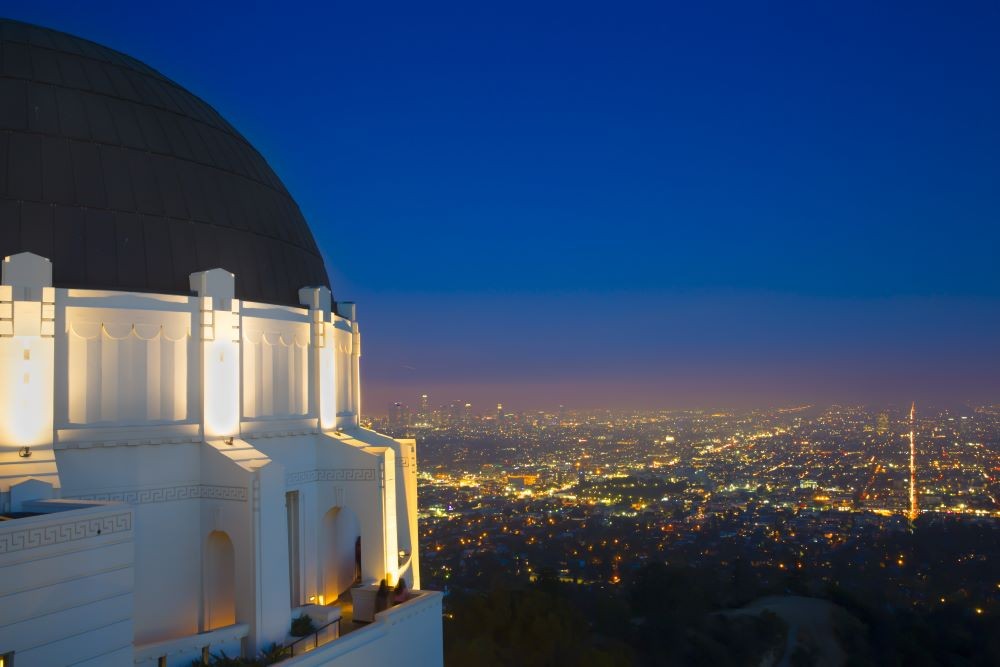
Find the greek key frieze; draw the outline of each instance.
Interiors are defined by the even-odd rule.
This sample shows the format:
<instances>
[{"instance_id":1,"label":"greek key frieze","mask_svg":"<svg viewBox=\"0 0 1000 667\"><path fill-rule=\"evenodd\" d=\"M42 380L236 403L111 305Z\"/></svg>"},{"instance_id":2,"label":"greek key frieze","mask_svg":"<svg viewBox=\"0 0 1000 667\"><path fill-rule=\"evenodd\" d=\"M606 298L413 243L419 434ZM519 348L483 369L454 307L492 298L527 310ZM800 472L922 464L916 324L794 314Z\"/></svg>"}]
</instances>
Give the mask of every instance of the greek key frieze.
<instances>
[{"instance_id":1,"label":"greek key frieze","mask_svg":"<svg viewBox=\"0 0 1000 667\"><path fill-rule=\"evenodd\" d=\"M226 500L242 502L247 502L247 489L244 487L228 486L212 485L200 485L201 498L207 499Z\"/></svg>"},{"instance_id":2,"label":"greek key frieze","mask_svg":"<svg viewBox=\"0 0 1000 667\"><path fill-rule=\"evenodd\" d=\"M0 533L0 554L12 553L30 549L65 543L106 535L132 531L132 516L130 511L106 516L81 519L54 524L27 527L23 529Z\"/></svg>"},{"instance_id":3,"label":"greek key frieze","mask_svg":"<svg viewBox=\"0 0 1000 667\"><path fill-rule=\"evenodd\" d=\"M340 468L336 469L322 469L292 473L286 476L286 484L290 486L300 484L319 482L376 482L379 478L377 470L373 468Z\"/></svg>"},{"instance_id":4,"label":"greek key frieze","mask_svg":"<svg viewBox=\"0 0 1000 667\"><path fill-rule=\"evenodd\" d=\"M247 502L247 491L246 487L190 484L165 487L83 495L73 497L77 499L121 502L132 505L178 501L192 499L211 499Z\"/></svg>"}]
</instances>

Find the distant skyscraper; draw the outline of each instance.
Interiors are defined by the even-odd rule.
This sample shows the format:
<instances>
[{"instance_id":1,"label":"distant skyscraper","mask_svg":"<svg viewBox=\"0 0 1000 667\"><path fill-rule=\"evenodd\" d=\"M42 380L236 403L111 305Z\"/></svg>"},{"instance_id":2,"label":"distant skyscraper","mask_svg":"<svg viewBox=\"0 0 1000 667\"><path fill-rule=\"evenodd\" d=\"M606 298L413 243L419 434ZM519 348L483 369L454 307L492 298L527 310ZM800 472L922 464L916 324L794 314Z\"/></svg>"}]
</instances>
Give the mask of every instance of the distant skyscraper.
<instances>
[{"instance_id":1,"label":"distant skyscraper","mask_svg":"<svg viewBox=\"0 0 1000 667\"><path fill-rule=\"evenodd\" d=\"M460 417L459 405L458 401L452 401L442 408L442 416L444 423L451 425L457 423Z\"/></svg>"},{"instance_id":2,"label":"distant skyscraper","mask_svg":"<svg viewBox=\"0 0 1000 667\"><path fill-rule=\"evenodd\" d=\"M876 426L876 433L881 436L889 432L889 416L887 412L883 411L877 415Z\"/></svg>"},{"instance_id":3,"label":"distant skyscraper","mask_svg":"<svg viewBox=\"0 0 1000 667\"><path fill-rule=\"evenodd\" d=\"M503 418L503 404L498 402L497 407L497 420L502 422Z\"/></svg>"},{"instance_id":4,"label":"distant skyscraper","mask_svg":"<svg viewBox=\"0 0 1000 667\"><path fill-rule=\"evenodd\" d=\"M389 424L391 428L403 428L409 425L409 409L406 405L399 402L395 402L390 406L389 413Z\"/></svg>"},{"instance_id":5,"label":"distant skyscraper","mask_svg":"<svg viewBox=\"0 0 1000 667\"><path fill-rule=\"evenodd\" d=\"M429 404L429 398L427 394L423 394L420 396L419 405L415 417L415 423L427 425L432 422L432 413Z\"/></svg>"}]
</instances>

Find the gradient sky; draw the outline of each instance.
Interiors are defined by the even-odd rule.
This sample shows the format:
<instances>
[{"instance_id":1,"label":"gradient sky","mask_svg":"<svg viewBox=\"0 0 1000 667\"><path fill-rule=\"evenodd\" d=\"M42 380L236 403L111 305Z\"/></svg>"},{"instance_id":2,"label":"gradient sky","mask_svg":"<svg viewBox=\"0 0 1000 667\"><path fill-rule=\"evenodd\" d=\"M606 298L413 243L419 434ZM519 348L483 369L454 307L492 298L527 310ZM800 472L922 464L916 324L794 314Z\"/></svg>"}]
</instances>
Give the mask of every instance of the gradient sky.
<instances>
[{"instance_id":1,"label":"gradient sky","mask_svg":"<svg viewBox=\"0 0 1000 667\"><path fill-rule=\"evenodd\" d=\"M265 155L300 204L326 257L337 299L357 301L364 337L365 410L379 414L394 399L414 404L422 391L436 404L460 398L485 411L499 399L511 407L624 407L759 406L816 402L1000 401L1000 224L1000 5L994 2L648 2L315 3L162 3L4 0L3 14L69 32L127 51L215 105Z\"/></svg>"}]
</instances>

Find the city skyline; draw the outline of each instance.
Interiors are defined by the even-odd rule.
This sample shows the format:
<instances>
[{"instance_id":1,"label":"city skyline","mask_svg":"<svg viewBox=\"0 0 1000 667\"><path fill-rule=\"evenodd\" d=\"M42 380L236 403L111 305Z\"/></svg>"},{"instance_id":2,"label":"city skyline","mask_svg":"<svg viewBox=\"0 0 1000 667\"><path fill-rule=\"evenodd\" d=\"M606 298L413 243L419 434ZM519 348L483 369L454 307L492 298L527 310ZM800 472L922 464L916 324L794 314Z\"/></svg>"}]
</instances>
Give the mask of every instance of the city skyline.
<instances>
[{"instance_id":1,"label":"city skyline","mask_svg":"<svg viewBox=\"0 0 1000 667\"><path fill-rule=\"evenodd\" d=\"M748 414L757 412L792 411L809 409L859 408L869 410L877 410L879 415L887 415L892 411L897 411L904 416L916 410L916 401L881 402L873 401L846 401L836 402L755 404L748 406L739 406L720 404L676 405L655 405L651 407L631 405L620 407L608 405L576 405L551 402L530 403L500 400L492 403L475 403L459 395L433 395L423 393L416 395L407 395L384 405L368 406L365 417L379 419L392 418L394 411L408 414L412 421L421 415L448 414L460 409L465 415L481 419L491 419L502 415L523 416L545 414L572 413L642 414L647 413L663 413ZM922 404L924 408L964 414L970 414L981 409L991 409L999 404L985 402L966 401Z\"/></svg>"},{"instance_id":2,"label":"city skyline","mask_svg":"<svg viewBox=\"0 0 1000 667\"><path fill-rule=\"evenodd\" d=\"M317 236L337 299L359 301L366 324L365 402L377 410L409 392L461 397L483 406L497 401L619 407L751 407L804 402L990 402L1000 400L1000 363L991 341L1000 326L1000 279L992 267L1000 203L996 190L1000 136L991 128L1000 112L998 8L918 4L754 7L733 3L708 8L641 3L609 16L600 5L551 3L543 7L394 6L378 13L364 7L282 8L185 4L133 13L117 2L99 6L15 0L4 7L12 17L84 34L135 55L211 98L279 170ZM365 261L352 247L376 248L379 262Z\"/></svg>"},{"instance_id":3,"label":"city skyline","mask_svg":"<svg viewBox=\"0 0 1000 667\"><path fill-rule=\"evenodd\" d=\"M471 420L482 423L503 419L543 420L547 418L587 415L601 415L618 418L630 415L695 415L736 417L741 415L795 413L804 411L847 410L871 411L874 417L873 428L881 433L888 429L889 420L895 415L899 424L906 426L899 433L909 437L918 410L917 402L881 403L846 402L840 403L811 403L738 407L718 405L704 405L693 407L658 406L651 408L636 407L580 406L560 404L538 404L525 407L501 401L488 404L476 404L460 397L434 396L424 393L404 400L393 401L380 409L376 406L366 411L365 420L379 422L396 419L402 420L396 426L430 427L458 423L464 420ZM954 405L938 404L923 404L921 409L954 415L964 418L979 412L1000 412L1000 404L966 402Z\"/></svg>"}]
</instances>

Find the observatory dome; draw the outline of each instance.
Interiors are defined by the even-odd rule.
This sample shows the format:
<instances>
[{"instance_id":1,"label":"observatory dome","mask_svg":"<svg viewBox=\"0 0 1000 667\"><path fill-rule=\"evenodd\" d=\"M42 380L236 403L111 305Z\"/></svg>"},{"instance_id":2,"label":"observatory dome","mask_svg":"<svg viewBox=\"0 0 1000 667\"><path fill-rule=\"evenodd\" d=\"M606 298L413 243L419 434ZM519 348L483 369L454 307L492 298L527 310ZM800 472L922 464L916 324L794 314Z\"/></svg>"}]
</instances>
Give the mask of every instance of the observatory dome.
<instances>
[{"instance_id":1,"label":"observatory dome","mask_svg":"<svg viewBox=\"0 0 1000 667\"><path fill-rule=\"evenodd\" d=\"M189 274L219 267L236 274L236 298L297 306L301 286L330 286L323 260L298 206L261 154L210 105L142 62L101 45L56 31L0 18L0 257L28 251L52 260L54 287L190 294Z\"/></svg>"}]
</instances>

